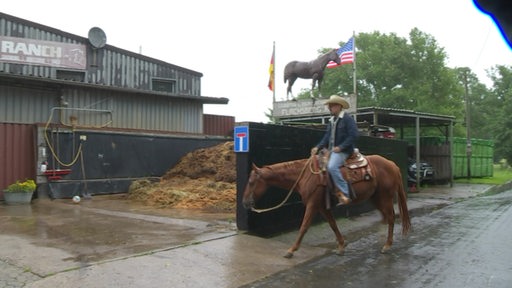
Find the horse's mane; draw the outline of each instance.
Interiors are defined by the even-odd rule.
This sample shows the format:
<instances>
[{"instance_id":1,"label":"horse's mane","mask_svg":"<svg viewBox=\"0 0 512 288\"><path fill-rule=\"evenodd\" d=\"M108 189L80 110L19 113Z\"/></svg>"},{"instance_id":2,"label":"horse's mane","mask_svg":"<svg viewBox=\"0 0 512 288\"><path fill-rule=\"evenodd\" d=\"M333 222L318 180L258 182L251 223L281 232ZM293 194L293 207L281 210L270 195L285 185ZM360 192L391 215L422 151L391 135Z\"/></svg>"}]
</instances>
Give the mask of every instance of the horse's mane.
<instances>
[{"instance_id":1,"label":"horse's mane","mask_svg":"<svg viewBox=\"0 0 512 288\"><path fill-rule=\"evenodd\" d=\"M303 168L304 161L308 159L298 159L300 160L295 160L268 165L262 167L263 174L265 178L279 178L283 179L289 176L295 176L290 172L297 171Z\"/></svg>"},{"instance_id":2,"label":"horse's mane","mask_svg":"<svg viewBox=\"0 0 512 288\"><path fill-rule=\"evenodd\" d=\"M302 168L303 161L308 159L299 159L300 160L295 160L277 163L276 164L266 165L262 167L264 168L268 168L274 171L289 170L291 169Z\"/></svg>"}]
</instances>

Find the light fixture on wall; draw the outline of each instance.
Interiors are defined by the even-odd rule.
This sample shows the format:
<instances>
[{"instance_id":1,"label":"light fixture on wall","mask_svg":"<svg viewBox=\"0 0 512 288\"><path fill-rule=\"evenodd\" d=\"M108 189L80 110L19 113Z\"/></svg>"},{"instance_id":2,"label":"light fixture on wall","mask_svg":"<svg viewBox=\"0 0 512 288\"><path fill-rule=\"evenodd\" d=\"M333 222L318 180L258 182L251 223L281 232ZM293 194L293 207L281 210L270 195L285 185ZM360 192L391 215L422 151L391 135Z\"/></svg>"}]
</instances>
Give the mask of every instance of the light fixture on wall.
<instances>
[{"instance_id":1,"label":"light fixture on wall","mask_svg":"<svg viewBox=\"0 0 512 288\"><path fill-rule=\"evenodd\" d=\"M60 96L59 101L59 106L62 107L66 107L70 104L65 100L64 96Z\"/></svg>"}]
</instances>

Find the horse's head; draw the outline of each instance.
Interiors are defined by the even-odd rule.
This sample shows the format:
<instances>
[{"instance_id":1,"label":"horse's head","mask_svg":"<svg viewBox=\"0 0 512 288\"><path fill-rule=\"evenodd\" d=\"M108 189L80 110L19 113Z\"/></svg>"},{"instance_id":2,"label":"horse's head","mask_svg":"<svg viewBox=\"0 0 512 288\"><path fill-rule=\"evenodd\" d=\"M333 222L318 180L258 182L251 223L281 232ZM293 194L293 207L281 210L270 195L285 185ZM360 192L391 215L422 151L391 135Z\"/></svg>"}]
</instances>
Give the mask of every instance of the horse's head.
<instances>
[{"instance_id":1,"label":"horse's head","mask_svg":"<svg viewBox=\"0 0 512 288\"><path fill-rule=\"evenodd\" d=\"M334 61L338 66L341 62L341 59L337 52L338 49L332 49L328 54L328 58L330 61Z\"/></svg>"},{"instance_id":2,"label":"horse's head","mask_svg":"<svg viewBox=\"0 0 512 288\"><path fill-rule=\"evenodd\" d=\"M247 185L246 185L243 196L243 206L247 209L253 208L256 200L260 198L267 189L268 187L262 169L253 164L251 173L250 174Z\"/></svg>"}]
</instances>

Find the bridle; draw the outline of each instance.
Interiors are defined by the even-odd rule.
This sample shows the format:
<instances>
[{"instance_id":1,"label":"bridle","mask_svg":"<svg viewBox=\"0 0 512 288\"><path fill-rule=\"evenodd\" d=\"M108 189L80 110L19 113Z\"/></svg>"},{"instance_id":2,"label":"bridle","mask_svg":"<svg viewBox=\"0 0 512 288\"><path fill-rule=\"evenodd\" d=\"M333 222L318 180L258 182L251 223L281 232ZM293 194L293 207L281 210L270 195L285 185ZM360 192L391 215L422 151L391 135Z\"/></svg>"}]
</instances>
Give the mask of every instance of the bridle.
<instances>
[{"instance_id":1,"label":"bridle","mask_svg":"<svg viewBox=\"0 0 512 288\"><path fill-rule=\"evenodd\" d=\"M307 161L301 170L301 171L295 182L290 189L287 195L283 201L277 205L273 207L262 209L257 209L253 207L251 207L251 211L258 213L261 213L271 211L279 208L283 206L287 201L296 187L298 183L301 179L304 173L304 172L309 165L311 172L313 172L312 168L310 165L312 161L313 156L311 156ZM249 187L250 197L252 200L253 196L254 192L253 192L251 187Z\"/></svg>"}]
</instances>

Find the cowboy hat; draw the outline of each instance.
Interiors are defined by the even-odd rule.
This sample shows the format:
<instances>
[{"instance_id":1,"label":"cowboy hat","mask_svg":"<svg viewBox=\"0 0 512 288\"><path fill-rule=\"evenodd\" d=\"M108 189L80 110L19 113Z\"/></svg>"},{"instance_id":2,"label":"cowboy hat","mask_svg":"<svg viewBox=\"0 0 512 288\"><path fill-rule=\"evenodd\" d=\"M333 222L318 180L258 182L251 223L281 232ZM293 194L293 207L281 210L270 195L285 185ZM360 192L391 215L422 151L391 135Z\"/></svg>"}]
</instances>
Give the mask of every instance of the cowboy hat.
<instances>
[{"instance_id":1,"label":"cowboy hat","mask_svg":"<svg viewBox=\"0 0 512 288\"><path fill-rule=\"evenodd\" d=\"M348 102L343 98L337 95L333 95L324 103L325 105L332 104L336 104L341 105L343 109L348 109L350 106Z\"/></svg>"}]
</instances>

